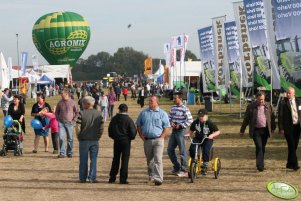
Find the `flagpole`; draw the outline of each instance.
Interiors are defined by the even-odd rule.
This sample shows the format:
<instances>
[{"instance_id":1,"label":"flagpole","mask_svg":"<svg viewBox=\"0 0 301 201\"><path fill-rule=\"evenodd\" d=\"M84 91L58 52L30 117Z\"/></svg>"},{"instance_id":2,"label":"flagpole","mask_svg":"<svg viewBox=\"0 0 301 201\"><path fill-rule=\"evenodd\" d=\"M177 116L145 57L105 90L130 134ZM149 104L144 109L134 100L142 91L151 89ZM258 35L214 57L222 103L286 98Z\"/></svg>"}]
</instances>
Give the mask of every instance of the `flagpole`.
<instances>
[{"instance_id":1,"label":"flagpole","mask_svg":"<svg viewBox=\"0 0 301 201\"><path fill-rule=\"evenodd\" d=\"M17 45L17 53L18 65L18 87L17 85L18 89L16 90L18 90L18 94L20 93L19 89L20 91L20 78L19 80L20 74L20 69L19 68L20 68L19 53L19 48L18 37L18 33L16 33Z\"/></svg>"},{"instance_id":2,"label":"flagpole","mask_svg":"<svg viewBox=\"0 0 301 201\"><path fill-rule=\"evenodd\" d=\"M242 111L241 113L242 103L242 60L240 57L240 98L239 96L240 102L240 119L242 116Z\"/></svg>"}]
</instances>

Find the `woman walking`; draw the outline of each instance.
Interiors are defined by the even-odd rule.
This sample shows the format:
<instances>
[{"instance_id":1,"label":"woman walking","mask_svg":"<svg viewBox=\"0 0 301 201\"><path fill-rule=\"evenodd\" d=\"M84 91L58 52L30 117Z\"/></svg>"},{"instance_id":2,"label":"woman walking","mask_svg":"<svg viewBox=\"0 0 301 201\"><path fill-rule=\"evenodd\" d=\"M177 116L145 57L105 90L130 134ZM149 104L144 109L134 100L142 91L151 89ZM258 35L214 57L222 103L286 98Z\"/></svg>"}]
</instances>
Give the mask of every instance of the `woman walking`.
<instances>
[{"instance_id":1,"label":"woman walking","mask_svg":"<svg viewBox=\"0 0 301 201\"><path fill-rule=\"evenodd\" d=\"M109 105L108 108L108 112L109 118L112 118L113 117L113 113L114 107L116 100L116 96L114 92L114 90L111 86L109 89L108 100Z\"/></svg>"}]
</instances>

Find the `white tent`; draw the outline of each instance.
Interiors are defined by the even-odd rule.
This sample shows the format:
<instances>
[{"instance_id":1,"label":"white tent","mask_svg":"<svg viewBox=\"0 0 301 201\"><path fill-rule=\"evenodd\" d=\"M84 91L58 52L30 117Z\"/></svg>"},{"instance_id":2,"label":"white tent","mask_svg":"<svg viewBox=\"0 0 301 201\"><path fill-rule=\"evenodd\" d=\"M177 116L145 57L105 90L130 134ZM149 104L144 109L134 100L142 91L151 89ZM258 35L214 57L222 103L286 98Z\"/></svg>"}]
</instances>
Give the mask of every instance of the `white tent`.
<instances>
[{"instance_id":1,"label":"white tent","mask_svg":"<svg viewBox=\"0 0 301 201\"><path fill-rule=\"evenodd\" d=\"M184 77L200 76L200 75L202 71L202 66L201 61L185 61L185 64L180 64L180 62L176 62L176 67L174 68L170 68L169 71L169 85L172 89L174 81L184 81Z\"/></svg>"},{"instance_id":2,"label":"white tent","mask_svg":"<svg viewBox=\"0 0 301 201\"><path fill-rule=\"evenodd\" d=\"M58 78L67 79L68 83L69 82L70 72L70 66L68 65L45 65L40 67L41 70L42 68L43 73L49 77L54 78Z\"/></svg>"},{"instance_id":3,"label":"white tent","mask_svg":"<svg viewBox=\"0 0 301 201\"><path fill-rule=\"evenodd\" d=\"M4 88L9 88L10 80L9 81L8 69L5 59L2 52L0 54L0 80L1 78L0 82L0 86L1 90L6 89Z\"/></svg>"}]
</instances>

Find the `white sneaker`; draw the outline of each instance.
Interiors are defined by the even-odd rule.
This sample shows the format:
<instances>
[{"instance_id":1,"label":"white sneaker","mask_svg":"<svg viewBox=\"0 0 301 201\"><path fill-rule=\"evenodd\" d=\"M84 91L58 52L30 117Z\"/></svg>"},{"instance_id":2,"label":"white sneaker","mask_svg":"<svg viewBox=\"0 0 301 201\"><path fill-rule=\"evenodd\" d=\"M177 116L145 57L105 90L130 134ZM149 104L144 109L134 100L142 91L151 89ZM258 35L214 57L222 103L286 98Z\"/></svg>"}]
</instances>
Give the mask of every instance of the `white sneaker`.
<instances>
[{"instance_id":1,"label":"white sneaker","mask_svg":"<svg viewBox=\"0 0 301 201\"><path fill-rule=\"evenodd\" d=\"M186 172L180 171L177 175L177 176L182 177L188 177L188 173Z\"/></svg>"}]
</instances>

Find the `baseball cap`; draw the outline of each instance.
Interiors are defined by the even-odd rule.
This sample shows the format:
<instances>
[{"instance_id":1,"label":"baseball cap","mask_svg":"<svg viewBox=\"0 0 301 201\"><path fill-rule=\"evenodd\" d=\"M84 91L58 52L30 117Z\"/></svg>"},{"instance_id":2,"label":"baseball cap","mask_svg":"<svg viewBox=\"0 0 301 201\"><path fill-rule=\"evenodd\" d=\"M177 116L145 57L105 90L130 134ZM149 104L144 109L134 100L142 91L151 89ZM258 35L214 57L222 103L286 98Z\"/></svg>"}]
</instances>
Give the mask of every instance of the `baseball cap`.
<instances>
[{"instance_id":1,"label":"baseball cap","mask_svg":"<svg viewBox=\"0 0 301 201\"><path fill-rule=\"evenodd\" d=\"M198 115L201 116L207 115L208 113L206 109L201 109L198 111Z\"/></svg>"}]
</instances>

